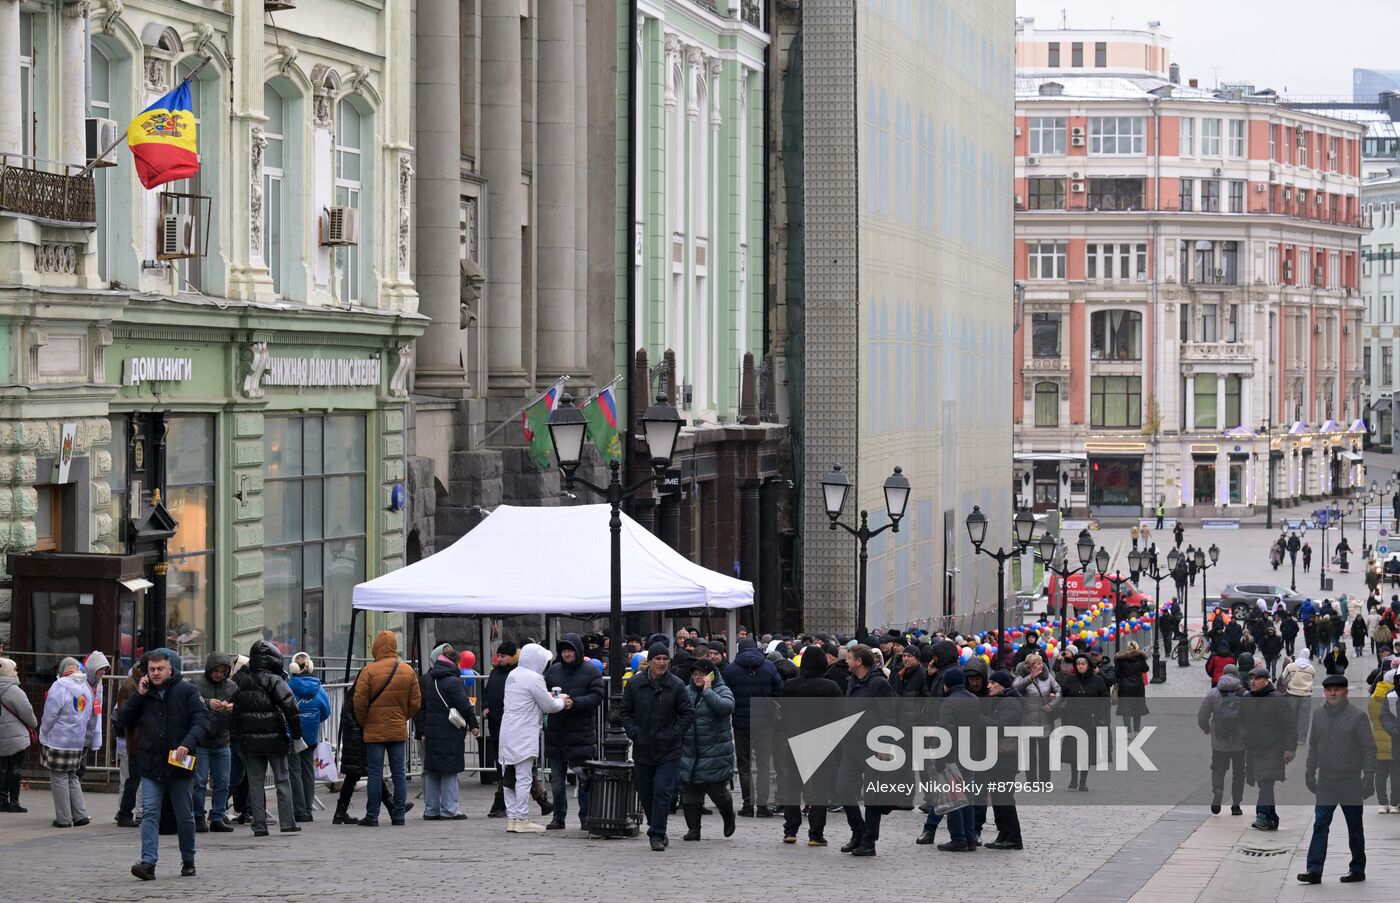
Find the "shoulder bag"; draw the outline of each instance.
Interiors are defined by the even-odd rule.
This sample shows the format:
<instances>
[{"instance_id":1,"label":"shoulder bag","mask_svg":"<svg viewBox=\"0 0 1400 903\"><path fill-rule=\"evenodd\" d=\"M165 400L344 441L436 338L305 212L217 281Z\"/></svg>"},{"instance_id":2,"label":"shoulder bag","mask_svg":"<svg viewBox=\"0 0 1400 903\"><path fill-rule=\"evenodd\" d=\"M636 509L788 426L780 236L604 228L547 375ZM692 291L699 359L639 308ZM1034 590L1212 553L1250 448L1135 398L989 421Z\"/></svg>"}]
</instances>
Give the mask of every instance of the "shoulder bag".
<instances>
[{"instance_id":1,"label":"shoulder bag","mask_svg":"<svg viewBox=\"0 0 1400 903\"><path fill-rule=\"evenodd\" d=\"M433 679L434 687L440 700L443 704L446 710L449 723L458 730L465 730L468 725L466 718L454 707L448 705L443 696L438 681Z\"/></svg>"}]
</instances>

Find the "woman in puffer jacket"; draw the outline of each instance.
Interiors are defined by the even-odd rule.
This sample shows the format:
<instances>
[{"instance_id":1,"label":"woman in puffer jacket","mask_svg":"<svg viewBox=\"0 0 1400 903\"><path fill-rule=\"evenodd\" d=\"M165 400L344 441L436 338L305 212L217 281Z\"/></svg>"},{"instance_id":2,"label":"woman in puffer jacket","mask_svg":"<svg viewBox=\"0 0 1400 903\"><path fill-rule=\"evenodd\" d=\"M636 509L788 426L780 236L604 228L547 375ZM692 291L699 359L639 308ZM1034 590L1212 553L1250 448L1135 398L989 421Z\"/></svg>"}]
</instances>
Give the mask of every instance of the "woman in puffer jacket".
<instances>
[{"instance_id":1,"label":"woman in puffer jacket","mask_svg":"<svg viewBox=\"0 0 1400 903\"><path fill-rule=\"evenodd\" d=\"M0 812L24 813L28 811L19 802L22 764L30 744L29 729L38 729L38 721L29 700L19 685L16 662L0 656Z\"/></svg>"},{"instance_id":2,"label":"woman in puffer jacket","mask_svg":"<svg viewBox=\"0 0 1400 903\"><path fill-rule=\"evenodd\" d=\"M40 728L41 762L49 770L55 810L54 827L63 828L86 825L90 822L80 782L86 750L94 745L96 734L93 692L76 658L67 657L59 665L59 676L49 688Z\"/></svg>"},{"instance_id":3,"label":"woman in puffer jacket","mask_svg":"<svg viewBox=\"0 0 1400 903\"><path fill-rule=\"evenodd\" d=\"M731 718L735 705L733 693L708 661L702 659L695 662L687 687L697 715L683 737L679 772L682 806L688 830L682 840L697 841L701 840L701 810L704 797L708 795L721 815L725 837L731 836L735 829L735 813L728 785L734 770L735 749Z\"/></svg>"},{"instance_id":4,"label":"woman in puffer jacket","mask_svg":"<svg viewBox=\"0 0 1400 903\"><path fill-rule=\"evenodd\" d=\"M1021 699L1024 711L1024 724L1044 726L1048 735L1051 721L1050 713L1060 693L1059 684L1046 668L1042 657L1037 652L1026 655L1013 682L1013 688ZM1028 766L1026 774L1026 781L1041 781L1050 779L1049 762L1049 737L1043 736L1030 740Z\"/></svg>"}]
</instances>

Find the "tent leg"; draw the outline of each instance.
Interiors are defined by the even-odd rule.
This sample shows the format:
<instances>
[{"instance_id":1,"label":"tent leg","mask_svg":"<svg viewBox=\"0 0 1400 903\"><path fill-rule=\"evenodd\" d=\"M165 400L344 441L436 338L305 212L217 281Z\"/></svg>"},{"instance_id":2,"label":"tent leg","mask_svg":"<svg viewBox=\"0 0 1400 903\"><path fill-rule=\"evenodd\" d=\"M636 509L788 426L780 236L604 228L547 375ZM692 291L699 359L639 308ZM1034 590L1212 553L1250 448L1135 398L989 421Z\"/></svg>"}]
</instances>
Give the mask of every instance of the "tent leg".
<instances>
[{"instance_id":1,"label":"tent leg","mask_svg":"<svg viewBox=\"0 0 1400 903\"><path fill-rule=\"evenodd\" d=\"M667 637L669 642L674 642L675 629L674 626L674 621L671 615L668 613L661 616L661 632Z\"/></svg>"},{"instance_id":2,"label":"tent leg","mask_svg":"<svg viewBox=\"0 0 1400 903\"><path fill-rule=\"evenodd\" d=\"M735 653L735 645L737 642L737 609L728 609L726 612L726 644L731 658Z\"/></svg>"},{"instance_id":3,"label":"tent leg","mask_svg":"<svg viewBox=\"0 0 1400 903\"><path fill-rule=\"evenodd\" d=\"M480 630L480 648L478 656L478 672L485 675L489 672L494 651L490 643L491 630L489 617L483 617L478 618Z\"/></svg>"},{"instance_id":4,"label":"tent leg","mask_svg":"<svg viewBox=\"0 0 1400 903\"><path fill-rule=\"evenodd\" d=\"M343 682L348 683L354 648L354 640L356 636L356 625L360 614L360 610L352 607L352 615L347 642L347 649Z\"/></svg>"},{"instance_id":5,"label":"tent leg","mask_svg":"<svg viewBox=\"0 0 1400 903\"><path fill-rule=\"evenodd\" d=\"M547 648L552 651L557 648L557 620L554 616L546 615L545 619L546 623L546 630L545 632Z\"/></svg>"}]
</instances>

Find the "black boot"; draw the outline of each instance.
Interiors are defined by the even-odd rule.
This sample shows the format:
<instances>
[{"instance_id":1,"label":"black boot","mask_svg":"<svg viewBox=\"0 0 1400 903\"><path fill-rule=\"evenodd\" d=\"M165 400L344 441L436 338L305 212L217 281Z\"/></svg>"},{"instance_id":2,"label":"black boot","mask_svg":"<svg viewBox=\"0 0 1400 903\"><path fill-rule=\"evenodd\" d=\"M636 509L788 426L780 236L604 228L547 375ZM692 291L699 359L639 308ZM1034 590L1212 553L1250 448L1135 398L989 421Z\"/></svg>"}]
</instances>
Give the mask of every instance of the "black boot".
<instances>
[{"instance_id":1,"label":"black boot","mask_svg":"<svg viewBox=\"0 0 1400 903\"><path fill-rule=\"evenodd\" d=\"M338 805L333 817L332 824L337 825L351 824L355 821L348 813L348 807L339 807Z\"/></svg>"},{"instance_id":2,"label":"black boot","mask_svg":"<svg viewBox=\"0 0 1400 903\"><path fill-rule=\"evenodd\" d=\"M736 815L732 798L726 797L721 798L717 805L718 810L722 818L724 836L729 837L733 835L736 829Z\"/></svg>"},{"instance_id":3,"label":"black boot","mask_svg":"<svg viewBox=\"0 0 1400 903\"><path fill-rule=\"evenodd\" d=\"M496 789L491 808L488 814L489 818L502 818L506 817L506 810L503 795L503 789L499 784Z\"/></svg>"},{"instance_id":4,"label":"black boot","mask_svg":"<svg viewBox=\"0 0 1400 903\"><path fill-rule=\"evenodd\" d=\"M553 808L552 800L550 794L537 778L532 782L531 795L532 799L538 804L541 814L547 816L552 814Z\"/></svg>"},{"instance_id":5,"label":"black boot","mask_svg":"<svg viewBox=\"0 0 1400 903\"><path fill-rule=\"evenodd\" d=\"M699 803L687 803L683 805L684 817L688 830L683 837L683 841L699 841L701 837L701 807Z\"/></svg>"}]
</instances>

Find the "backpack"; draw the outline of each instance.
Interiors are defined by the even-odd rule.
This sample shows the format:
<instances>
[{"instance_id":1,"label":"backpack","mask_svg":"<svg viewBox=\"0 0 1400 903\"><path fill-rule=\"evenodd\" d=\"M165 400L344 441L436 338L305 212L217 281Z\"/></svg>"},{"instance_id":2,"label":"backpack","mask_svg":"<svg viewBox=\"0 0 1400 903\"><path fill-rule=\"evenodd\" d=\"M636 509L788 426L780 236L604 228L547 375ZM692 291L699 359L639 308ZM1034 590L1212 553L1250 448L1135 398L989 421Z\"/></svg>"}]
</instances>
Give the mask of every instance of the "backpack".
<instances>
[{"instance_id":1,"label":"backpack","mask_svg":"<svg viewBox=\"0 0 1400 903\"><path fill-rule=\"evenodd\" d=\"M1241 697L1233 695L1227 696L1222 695L1212 723L1212 732L1220 741L1232 743L1243 739L1242 704Z\"/></svg>"}]
</instances>

